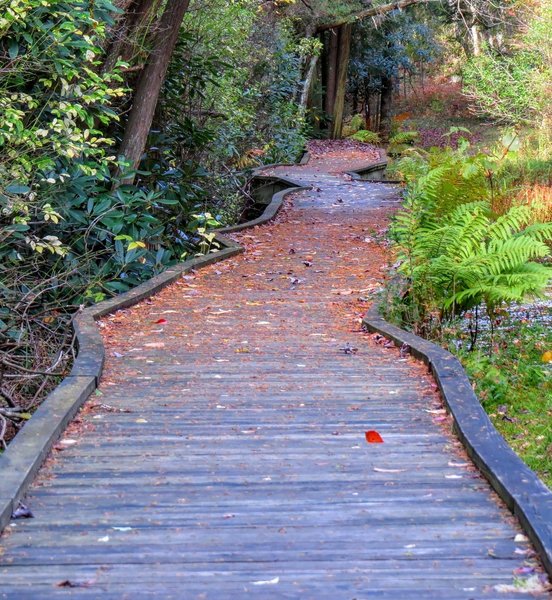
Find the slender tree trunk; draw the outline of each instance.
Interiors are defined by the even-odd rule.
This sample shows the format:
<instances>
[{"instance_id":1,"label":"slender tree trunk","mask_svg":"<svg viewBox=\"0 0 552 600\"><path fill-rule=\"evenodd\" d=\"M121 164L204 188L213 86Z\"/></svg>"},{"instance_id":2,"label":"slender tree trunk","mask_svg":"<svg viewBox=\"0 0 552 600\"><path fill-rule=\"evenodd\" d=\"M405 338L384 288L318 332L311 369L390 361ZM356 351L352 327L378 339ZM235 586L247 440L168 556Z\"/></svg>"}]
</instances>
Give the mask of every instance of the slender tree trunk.
<instances>
[{"instance_id":1,"label":"slender tree trunk","mask_svg":"<svg viewBox=\"0 0 552 600\"><path fill-rule=\"evenodd\" d=\"M332 139L337 139L341 137L342 132L348 70L351 46L352 30L352 25L348 24L339 28L339 41L338 64L335 98L332 123L332 130L331 135Z\"/></svg>"},{"instance_id":2,"label":"slender tree trunk","mask_svg":"<svg viewBox=\"0 0 552 600\"><path fill-rule=\"evenodd\" d=\"M316 72L318 60L318 55L316 55L311 57L305 80L304 79L303 87L300 100L300 112L303 117L306 113L309 99L310 91Z\"/></svg>"},{"instance_id":3,"label":"slender tree trunk","mask_svg":"<svg viewBox=\"0 0 552 600\"><path fill-rule=\"evenodd\" d=\"M364 109L365 129L371 130L371 105L370 107L371 99L370 94L368 89L366 89L365 94L364 105Z\"/></svg>"},{"instance_id":4,"label":"slender tree trunk","mask_svg":"<svg viewBox=\"0 0 552 600\"><path fill-rule=\"evenodd\" d=\"M334 111L335 99L337 80L339 46L339 29L335 30L330 30L329 35L329 40L327 58L326 91L324 108L327 115L332 115Z\"/></svg>"},{"instance_id":5,"label":"slender tree trunk","mask_svg":"<svg viewBox=\"0 0 552 600\"><path fill-rule=\"evenodd\" d=\"M365 129L371 130L371 121L372 117L371 105L370 78L364 78L364 101Z\"/></svg>"},{"instance_id":6,"label":"slender tree trunk","mask_svg":"<svg viewBox=\"0 0 552 600\"><path fill-rule=\"evenodd\" d=\"M153 42L153 47L147 63L141 73L136 89L132 106L122 142L118 153L126 158L132 169L136 169L140 162L152 123L159 96L167 71L171 57L177 41L181 24L189 4L189 0L168 0L164 12L160 19ZM134 181L132 176L126 183Z\"/></svg>"},{"instance_id":7,"label":"slender tree trunk","mask_svg":"<svg viewBox=\"0 0 552 600\"><path fill-rule=\"evenodd\" d=\"M477 24L473 24L470 28L470 32L472 44L472 51L474 56L479 56L481 53L481 48L480 33L479 28Z\"/></svg>"},{"instance_id":8,"label":"slender tree trunk","mask_svg":"<svg viewBox=\"0 0 552 600\"><path fill-rule=\"evenodd\" d=\"M393 86L392 78L386 77L382 79L382 84L380 108L380 119L379 130L387 132L390 130L390 124L392 104Z\"/></svg>"}]
</instances>

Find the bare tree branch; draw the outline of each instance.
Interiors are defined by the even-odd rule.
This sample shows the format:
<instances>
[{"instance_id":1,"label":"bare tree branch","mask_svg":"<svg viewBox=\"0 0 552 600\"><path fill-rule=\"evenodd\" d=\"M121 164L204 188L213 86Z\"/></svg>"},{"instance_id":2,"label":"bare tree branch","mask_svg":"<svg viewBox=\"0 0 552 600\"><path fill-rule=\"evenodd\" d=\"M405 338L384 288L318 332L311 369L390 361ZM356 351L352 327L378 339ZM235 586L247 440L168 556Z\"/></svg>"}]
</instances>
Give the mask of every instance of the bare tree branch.
<instances>
[{"instance_id":1,"label":"bare tree branch","mask_svg":"<svg viewBox=\"0 0 552 600\"><path fill-rule=\"evenodd\" d=\"M318 27L318 31L322 31L335 28L357 20L361 20L369 17L378 16L395 10L399 10L415 4L425 4L433 0L398 0L395 2L389 3L384 5L374 6L353 14L348 17L344 17L339 20L328 24L324 24Z\"/></svg>"}]
</instances>

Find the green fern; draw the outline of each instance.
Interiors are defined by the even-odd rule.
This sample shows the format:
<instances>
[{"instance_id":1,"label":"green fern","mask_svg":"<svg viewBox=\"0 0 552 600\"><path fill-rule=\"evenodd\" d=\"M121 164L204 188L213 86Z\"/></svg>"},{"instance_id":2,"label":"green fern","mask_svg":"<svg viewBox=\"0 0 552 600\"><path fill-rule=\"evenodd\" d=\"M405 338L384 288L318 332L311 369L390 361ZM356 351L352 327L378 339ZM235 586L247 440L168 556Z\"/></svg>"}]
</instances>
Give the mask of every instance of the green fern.
<instances>
[{"instance_id":1,"label":"green fern","mask_svg":"<svg viewBox=\"0 0 552 600\"><path fill-rule=\"evenodd\" d=\"M348 138L360 142L374 145L378 145L381 141L379 135L375 132L367 130L360 130Z\"/></svg>"},{"instance_id":2,"label":"green fern","mask_svg":"<svg viewBox=\"0 0 552 600\"><path fill-rule=\"evenodd\" d=\"M440 319L449 319L485 302L491 314L499 304L522 300L531 295L541 295L552 277L552 268L538 261L550 257L550 249L546 242L552 239L552 223L528 225L532 212L526 207L514 207L498 218L493 218L489 201L479 201L460 205L441 219L437 219L433 210L442 177L446 175L446 170L441 167L431 171L409 187L404 209L397 214L392 231L399 248L402 263L399 271L409 280L408 301L415 305L418 317L424 319L431 314L438 314Z\"/></svg>"},{"instance_id":3,"label":"green fern","mask_svg":"<svg viewBox=\"0 0 552 600\"><path fill-rule=\"evenodd\" d=\"M393 145L414 145L418 141L419 137L419 133L416 131L401 131L390 137L389 143Z\"/></svg>"}]
</instances>

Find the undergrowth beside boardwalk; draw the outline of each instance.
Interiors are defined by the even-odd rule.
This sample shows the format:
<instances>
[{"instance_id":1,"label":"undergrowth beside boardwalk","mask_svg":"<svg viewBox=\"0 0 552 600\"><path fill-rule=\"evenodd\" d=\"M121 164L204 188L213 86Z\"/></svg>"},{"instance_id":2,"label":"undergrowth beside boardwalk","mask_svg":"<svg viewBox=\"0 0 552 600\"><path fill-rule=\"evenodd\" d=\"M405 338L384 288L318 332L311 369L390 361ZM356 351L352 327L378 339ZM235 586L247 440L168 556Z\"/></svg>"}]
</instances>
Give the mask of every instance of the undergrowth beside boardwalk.
<instances>
[{"instance_id":1,"label":"undergrowth beside boardwalk","mask_svg":"<svg viewBox=\"0 0 552 600\"><path fill-rule=\"evenodd\" d=\"M455 150L449 147L436 151L413 148L393 166L394 173L402 176L406 183L405 201L390 230L396 260L394 273L385 290L386 319L429 339L436 340L458 356L468 372L479 398L498 429L526 462L550 486L552 481L552 331L550 327L552 309L546 295L552 274L551 261L552 225L549 216L550 207L514 199L523 170L512 171L511 166L526 162L516 136L505 135L495 152L478 152L464 139ZM525 189L530 186L526 176Z\"/></svg>"}]
</instances>

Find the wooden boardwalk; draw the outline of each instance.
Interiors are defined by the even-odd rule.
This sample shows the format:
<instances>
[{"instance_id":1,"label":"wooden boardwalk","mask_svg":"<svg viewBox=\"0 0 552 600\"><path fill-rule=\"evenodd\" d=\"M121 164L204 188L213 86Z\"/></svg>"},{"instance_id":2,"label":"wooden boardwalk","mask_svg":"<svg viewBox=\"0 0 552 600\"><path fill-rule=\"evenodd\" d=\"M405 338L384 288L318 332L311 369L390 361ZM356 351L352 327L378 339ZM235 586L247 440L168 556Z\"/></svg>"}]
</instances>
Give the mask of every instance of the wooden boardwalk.
<instances>
[{"instance_id":1,"label":"wooden boardwalk","mask_svg":"<svg viewBox=\"0 0 552 600\"><path fill-rule=\"evenodd\" d=\"M243 256L207 268L169 288L151 300L103 320L109 359L100 390L56 447L27 498L36 518L12 523L0 542L0 597L16 600L57 598L294 599L429 599L528 598L525 594L504 592L520 571L532 569L532 554L516 523L468 461L452 435L434 386L421 366L359 331L358 321L366 307L365 296L380 283L383 251L377 240L386 210L396 201L394 188L348 180L317 164L283 171L315 188L299 195L274 224L243 232L238 237L249 249ZM365 431L378 430L385 443L367 444Z\"/></svg>"}]
</instances>

